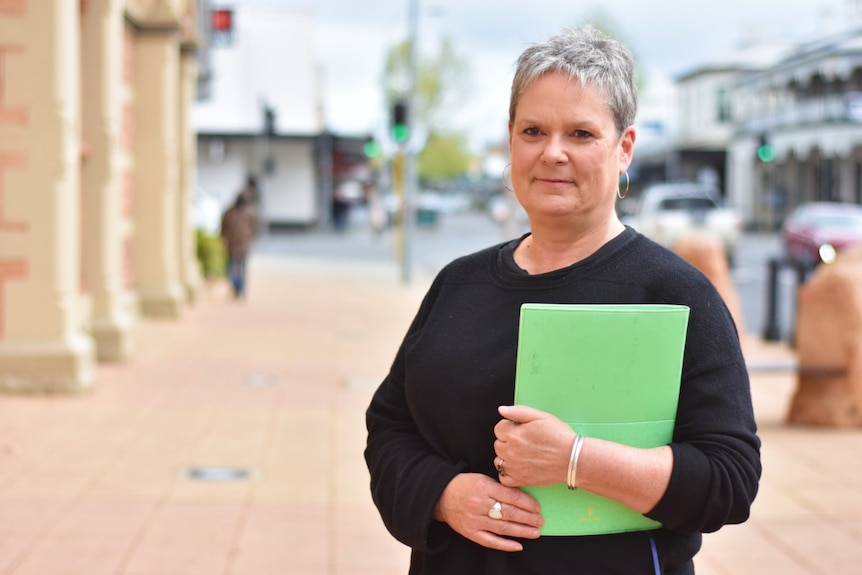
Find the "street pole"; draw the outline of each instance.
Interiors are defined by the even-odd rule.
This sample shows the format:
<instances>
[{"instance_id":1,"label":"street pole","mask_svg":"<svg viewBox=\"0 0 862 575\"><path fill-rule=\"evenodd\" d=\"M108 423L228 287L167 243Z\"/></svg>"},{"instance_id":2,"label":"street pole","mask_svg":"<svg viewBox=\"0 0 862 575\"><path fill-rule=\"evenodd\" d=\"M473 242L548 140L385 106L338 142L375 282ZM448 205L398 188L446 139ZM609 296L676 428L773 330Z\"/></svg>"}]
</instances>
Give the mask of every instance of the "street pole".
<instances>
[{"instance_id":1,"label":"street pole","mask_svg":"<svg viewBox=\"0 0 862 575\"><path fill-rule=\"evenodd\" d=\"M415 152L410 145L410 140L415 137L416 129L416 114L418 75L418 34L419 0L409 0L409 54L408 59L409 77L407 101L407 116L408 136L407 140L401 143L401 151L405 160L404 173L405 182L404 189L404 201L402 217L403 236L402 259L402 282L407 283L411 282L412 270L412 260L413 228L415 221L415 203L417 180L417 174L415 158Z\"/></svg>"}]
</instances>

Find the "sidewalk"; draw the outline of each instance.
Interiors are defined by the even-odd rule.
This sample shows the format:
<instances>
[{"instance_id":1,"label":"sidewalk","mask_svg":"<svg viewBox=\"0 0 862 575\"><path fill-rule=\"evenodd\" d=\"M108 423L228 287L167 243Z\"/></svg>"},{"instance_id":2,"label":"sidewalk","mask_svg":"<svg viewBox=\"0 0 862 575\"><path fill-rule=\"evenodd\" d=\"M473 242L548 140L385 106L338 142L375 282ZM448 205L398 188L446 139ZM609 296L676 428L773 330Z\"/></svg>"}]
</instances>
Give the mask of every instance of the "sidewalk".
<instances>
[{"instance_id":1,"label":"sidewalk","mask_svg":"<svg viewBox=\"0 0 862 575\"><path fill-rule=\"evenodd\" d=\"M81 397L0 396L0 575L404 575L408 552L386 533L371 503L362 451L365 439L364 408L389 364L425 289L427 277L403 285L393 264L318 263L264 255L252 261L248 301L233 302L223 285L213 286L178 322L143 320L136 332L137 355L128 365L99 367L93 393ZM862 432L787 427L782 421L792 389L792 375L781 371L753 373L753 392L764 445L764 478L751 521L708 536L697 563L699 575L856 574L862 555ZM746 347L751 364L787 364L794 358L785 347L752 340Z\"/></svg>"}]
</instances>

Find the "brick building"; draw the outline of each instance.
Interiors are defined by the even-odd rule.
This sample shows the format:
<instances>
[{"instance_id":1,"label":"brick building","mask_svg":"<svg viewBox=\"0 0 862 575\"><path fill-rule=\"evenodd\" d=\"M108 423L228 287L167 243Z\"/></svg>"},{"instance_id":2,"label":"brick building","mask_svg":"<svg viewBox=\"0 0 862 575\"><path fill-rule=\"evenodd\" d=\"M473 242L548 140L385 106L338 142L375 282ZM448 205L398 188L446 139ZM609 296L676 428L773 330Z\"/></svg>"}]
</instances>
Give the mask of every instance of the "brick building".
<instances>
[{"instance_id":1,"label":"brick building","mask_svg":"<svg viewBox=\"0 0 862 575\"><path fill-rule=\"evenodd\" d=\"M178 318L200 284L189 214L189 195L195 174L196 145L188 117L198 84L204 0L4 0L0 2L0 390L40 392L80 392L91 386L95 361L122 361L134 354L134 327L139 314Z\"/></svg>"}]
</instances>

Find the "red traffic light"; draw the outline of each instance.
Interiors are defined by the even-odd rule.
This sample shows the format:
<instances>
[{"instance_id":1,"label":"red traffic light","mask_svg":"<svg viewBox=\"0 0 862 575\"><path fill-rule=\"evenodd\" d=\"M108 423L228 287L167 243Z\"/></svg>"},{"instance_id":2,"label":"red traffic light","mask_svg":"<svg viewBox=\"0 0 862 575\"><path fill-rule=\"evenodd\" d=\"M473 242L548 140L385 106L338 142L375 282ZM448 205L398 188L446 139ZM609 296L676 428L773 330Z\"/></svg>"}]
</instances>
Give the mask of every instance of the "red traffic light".
<instances>
[{"instance_id":1,"label":"red traffic light","mask_svg":"<svg viewBox=\"0 0 862 575\"><path fill-rule=\"evenodd\" d=\"M214 9L211 13L211 27L214 32L231 32L233 28L233 11L229 9Z\"/></svg>"}]
</instances>

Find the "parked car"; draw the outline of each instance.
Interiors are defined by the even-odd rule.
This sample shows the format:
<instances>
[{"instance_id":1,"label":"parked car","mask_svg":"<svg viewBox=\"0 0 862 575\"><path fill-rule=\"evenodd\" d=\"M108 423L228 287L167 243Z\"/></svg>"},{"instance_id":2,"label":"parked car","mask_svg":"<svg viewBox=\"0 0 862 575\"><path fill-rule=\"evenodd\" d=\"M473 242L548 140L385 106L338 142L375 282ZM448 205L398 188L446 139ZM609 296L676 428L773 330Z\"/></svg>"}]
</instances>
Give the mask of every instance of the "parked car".
<instances>
[{"instance_id":1,"label":"parked car","mask_svg":"<svg viewBox=\"0 0 862 575\"><path fill-rule=\"evenodd\" d=\"M709 234L718 238L722 243L729 262L733 261L737 245L742 233L742 220L737 210L724 206L718 193L712 186L693 182L670 182L651 185L643 191L637 203L631 210L629 214L622 217L622 221L653 240L667 247L671 247L678 238L691 234Z\"/></svg>"},{"instance_id":2,"label":"parked car","mask_svg":"<svg viewBox=\"0 0 862 575\"><path fill-rule=\"evenodd\" d=\"M862 206L848 203L828 202L808 202L798 205L785 221L782 227L782 235L785 257L791 263L811 268L823 262L830 263L835 260L837 253L852 246L862 245Z\"/></svg>"}]
</instances>

